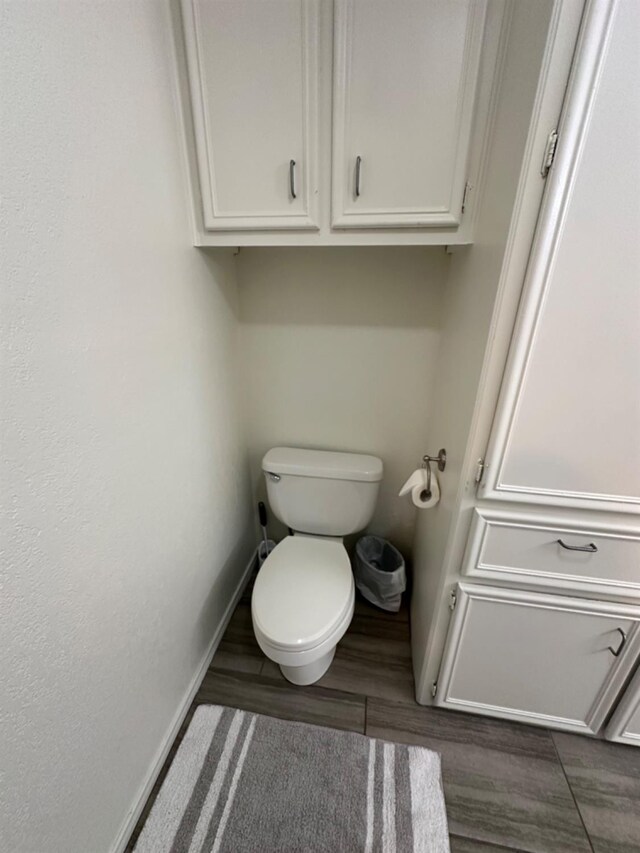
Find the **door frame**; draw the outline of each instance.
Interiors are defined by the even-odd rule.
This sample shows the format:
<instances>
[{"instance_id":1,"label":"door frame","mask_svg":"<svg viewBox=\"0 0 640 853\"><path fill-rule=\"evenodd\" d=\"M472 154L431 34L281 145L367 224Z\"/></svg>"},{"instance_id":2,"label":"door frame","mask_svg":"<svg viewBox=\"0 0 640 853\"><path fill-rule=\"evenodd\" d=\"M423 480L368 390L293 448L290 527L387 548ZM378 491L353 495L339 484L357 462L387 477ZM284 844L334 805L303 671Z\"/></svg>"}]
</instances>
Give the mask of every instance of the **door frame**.
<instances>
[{"instance_id":1,"label":"door frame","mask_svg":"<svg viewBox=\"0 0 640 853\"><path fill-rule=\"evenodd\" d=\"M640 733L632 733L625 731L632 717L640 707L640 666L622 696L605 730L605 736L608 740L640 747Z\"/></svg>"}]
</instances>

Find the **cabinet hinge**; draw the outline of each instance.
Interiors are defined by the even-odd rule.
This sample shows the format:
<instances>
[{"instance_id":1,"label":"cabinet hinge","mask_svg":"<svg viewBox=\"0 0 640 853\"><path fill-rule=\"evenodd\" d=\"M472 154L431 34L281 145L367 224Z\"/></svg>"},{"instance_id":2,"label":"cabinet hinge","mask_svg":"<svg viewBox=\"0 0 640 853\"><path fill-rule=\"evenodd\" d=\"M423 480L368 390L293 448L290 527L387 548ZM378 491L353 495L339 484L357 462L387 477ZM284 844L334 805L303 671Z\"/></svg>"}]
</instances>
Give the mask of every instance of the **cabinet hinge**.
<instances>
[{"instance_id":1,"label":"cabinet hinge","mask_svg":"<svg viewBox=\"0 0 640 853\"><path fill-rule=\"evenodd\" d=\"M482 457L477 460L475 476L474 480L477 487L481 483L484 473L484 471L487 465Z\"/></svg>"},{"instance_id":2,"label":"cabinet hinge","mask_svg":"<svg viewBox=\"0 0 640 853\"><path fill-rule=\"evenodd\" d=\"M456 592L452 590L450 594L450 598L449 609L453 612L455 608L457 603L457 594Z\"/></svg>"},{"instance_id":3,"label":"cabinet hinge","mask_svg":"<svg viewBox=\"0 0 640 853\"><path fill-rule=\"evenodd\" d=\"M461 213L464 213L466 205L468 194L473 188L471 184L467 181L465 185L463 196L461 209Z\"/></svg>"},{"instance_id":4,"label":"cabinet hinge","mask_svg":"<svg viewBox=\"0 0 640 853\"><path fill-rule=\"evenodd\" d=\"M555 128L548 136L544 151L544 154L541 167L541 177L546 178L552 166L557 148L558 138L558 134Z\"/></svg>"},{"instance_id":5,"label":"cabinet hinge","mask_svg":"<svg viewBox=\"0 0 640 853\"><path fill-rule=\"evenodd\" d=\"M431 694L434 699L437 693L437 681L436 681L432 683Z\"/></svg>"}]
</instances>

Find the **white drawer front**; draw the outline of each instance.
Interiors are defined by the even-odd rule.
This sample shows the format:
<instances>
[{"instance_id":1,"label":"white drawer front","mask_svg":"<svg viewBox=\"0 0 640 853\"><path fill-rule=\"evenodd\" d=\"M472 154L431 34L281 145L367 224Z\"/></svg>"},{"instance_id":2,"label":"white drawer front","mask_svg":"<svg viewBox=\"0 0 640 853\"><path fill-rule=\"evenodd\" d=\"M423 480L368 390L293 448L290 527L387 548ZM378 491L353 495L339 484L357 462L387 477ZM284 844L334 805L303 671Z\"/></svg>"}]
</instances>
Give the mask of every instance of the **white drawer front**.
<instances>
[{"instance_id":1,"label":"white drawer front","mask_svg":"<svg viewBox=\"0 0 640 853\"><path fill-rule=\"evenodd\" d=\"M473 525L465 557L464 572L468 576L513 582L539 584L547 587L569 589L584 589L594 592L607 592L635 597L640 596L640 531L629 530L612 532L584 528L578 523L554 522L520 514L476 509Z\"/></svg>"}]
</instances>

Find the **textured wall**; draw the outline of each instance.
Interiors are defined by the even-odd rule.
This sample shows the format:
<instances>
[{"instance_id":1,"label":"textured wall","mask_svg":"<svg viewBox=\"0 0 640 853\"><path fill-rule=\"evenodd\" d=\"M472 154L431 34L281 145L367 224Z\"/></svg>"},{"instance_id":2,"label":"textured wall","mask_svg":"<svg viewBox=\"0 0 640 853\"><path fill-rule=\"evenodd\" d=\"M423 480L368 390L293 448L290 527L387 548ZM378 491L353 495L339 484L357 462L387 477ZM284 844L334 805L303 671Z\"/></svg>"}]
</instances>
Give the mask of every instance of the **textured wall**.
<instances>
[{"instance_id":1,"label":"textured wall","mask_svg":"<svg viewBox=\"0 0 640 853\"><path fill-rule=\"evenodd\" d=\"M393 540L406 554L410 550L416 511L407 498L398 499L398 490L425 452L438 452L426 442L433 410L431 393L440 334L440 306L450 259L441 248L401 247L370 247L362 248L242 249L237 259L241 312L241 335L247 426L254 484L261 491L260 459L269 446L284 444L374 453L384 459L385 473L376 513L369 529ZM272 530L283 533L275 523Z\"/></svg>"},{"instance_id":2,"label":"textured wall","mask_svg":"<svg viewBox=\"0 0 640 853\"><path fill-rule=\"evenodd\" d=\"M227 253L206 256L189 246L188 212L172 77L171 34L167 4L152 0L64 1L2 3L2 218L2 503L1 730L0 849L14 853L103 853L114 843L217 627L251 549L247 471L236 414L235 359L237 312L233 258Z\"/></svg>"}]
</instances>

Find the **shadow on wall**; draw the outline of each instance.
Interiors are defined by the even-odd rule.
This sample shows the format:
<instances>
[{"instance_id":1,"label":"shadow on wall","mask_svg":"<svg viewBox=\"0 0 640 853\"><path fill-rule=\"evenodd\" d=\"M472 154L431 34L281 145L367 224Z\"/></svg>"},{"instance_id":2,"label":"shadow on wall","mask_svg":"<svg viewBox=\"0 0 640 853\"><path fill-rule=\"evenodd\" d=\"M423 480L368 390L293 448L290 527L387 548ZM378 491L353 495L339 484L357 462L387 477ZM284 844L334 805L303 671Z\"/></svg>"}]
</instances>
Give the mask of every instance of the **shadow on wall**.
<instances>
[{"instance_id":1,"label":"shadow on wall","mask_svg":"<svg viewBox=\"0 0 640 853\"><path fill-rule=\"evenodd\" d=\"M253 559L255 543L243 539L236 544L222 566L216 569L212 566L211 576L212 584L194 619L194 623L199 645L204 655L216 633L216 629L220 626L225 615L225 606L232 601L243 573Z\"/></svg>"},{"instance_id":2,"label":"shadow on wall","mask_svg":"<svg viewBox=\"0 0 640 853\"><path fill-rule=\"evenodd\" d=\"M441 306L449 260L442 247L244 248L236 258L240 309L240 356L242 365L246 431L250 449L255 500L265 497L259 462L269 446L288 445L370 453L380 456L386 466L376 514L369 529L392 540L406 553L410 552L416 511L407 500L396 497L401 485L428 449L428 425L431 414L430 397L440 336ZM275 523L270 530L277 540L287 531Z\"/></svg>"},{"instance_id":3,"label":"shadow on wall","mask_svg":"<svg viewBox=\"0 0 640 853\"><path fill-rule=\"evenodd\" d=\"M245 323L417 328L440 329L442 287L450 259L442 247L343 247L289 248L242 248L237 258L241 323Z\"/></svg>"},{"instance_id":4,"label":"shadow on wall","mask_svg":"<svg viewBox=\"0 0 640 853\"><path fill-rule=\"evenodd\" d=\"M197 255L209 273L216 286L214 291L207 287L209 298L217 298L218 292L223 298L236 320L240 320L240 312L239 299L236 281L236 276L232 260L233 256L233 249L213 249L215 250L199 251ZM187 251L192 252L192 247L188 246ZM199 278L199 283L207 281Z\"/></svg>"}]
</instances>

